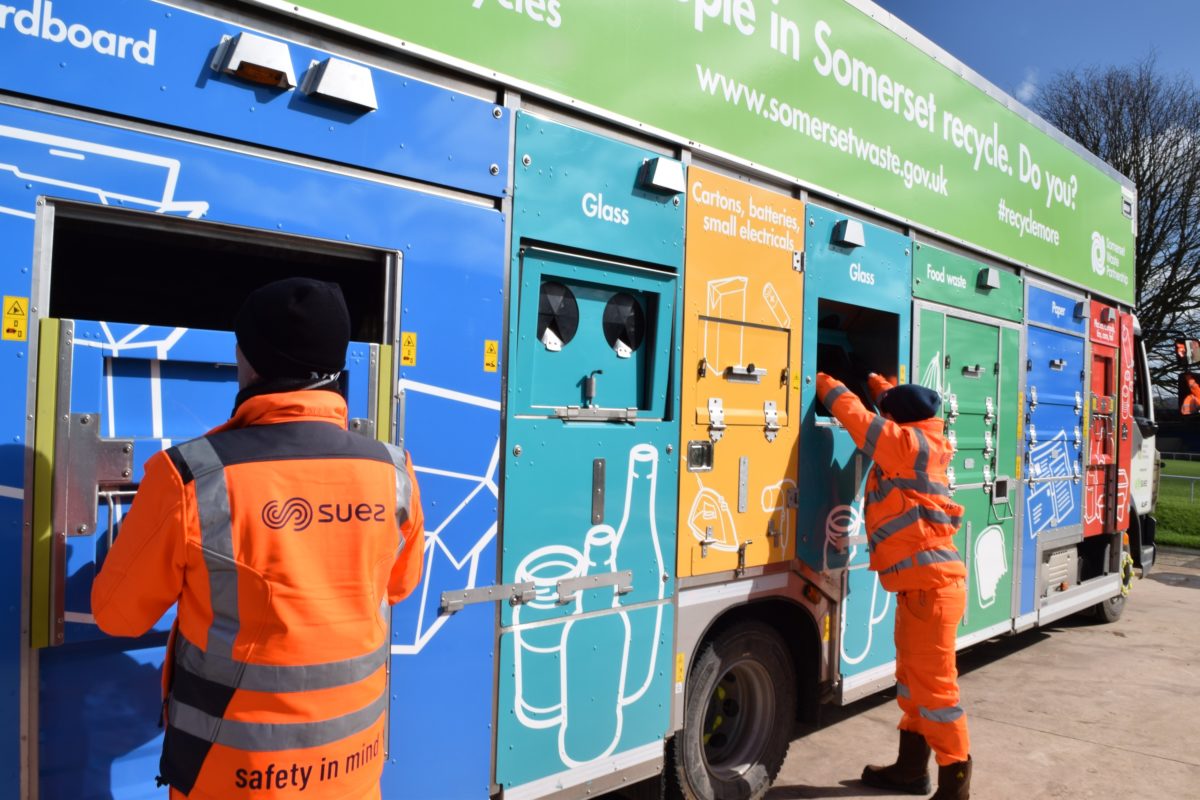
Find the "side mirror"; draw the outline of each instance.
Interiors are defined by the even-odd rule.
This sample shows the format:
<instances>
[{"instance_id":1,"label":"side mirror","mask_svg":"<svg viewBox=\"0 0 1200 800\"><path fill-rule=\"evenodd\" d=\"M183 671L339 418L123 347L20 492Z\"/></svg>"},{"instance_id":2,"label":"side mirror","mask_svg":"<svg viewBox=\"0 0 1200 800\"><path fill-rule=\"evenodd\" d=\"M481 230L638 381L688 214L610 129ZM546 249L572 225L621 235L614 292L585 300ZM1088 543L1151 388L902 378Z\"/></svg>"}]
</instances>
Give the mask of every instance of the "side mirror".
<instances>
[{"instance_id":1,"label":"side mirror","mask_svg":"<svg viewBox=\"0 0 1200 800\"><path fill-rule=\"evenodd\" d=\"M1200 363L1200 340L1192 339L1175 339L1175 351L1177 360L1181 365L1188 366L1194 365Z\"/></svg>"}]
</instances>

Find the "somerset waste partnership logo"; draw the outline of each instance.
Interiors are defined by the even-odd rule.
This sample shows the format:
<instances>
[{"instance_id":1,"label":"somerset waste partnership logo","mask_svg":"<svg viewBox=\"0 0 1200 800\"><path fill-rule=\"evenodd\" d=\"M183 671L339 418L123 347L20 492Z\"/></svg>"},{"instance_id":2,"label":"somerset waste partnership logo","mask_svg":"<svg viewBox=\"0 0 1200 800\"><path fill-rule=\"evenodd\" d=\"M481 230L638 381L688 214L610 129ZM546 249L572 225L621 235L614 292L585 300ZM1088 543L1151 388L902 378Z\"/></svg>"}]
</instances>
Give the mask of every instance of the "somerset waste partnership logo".
<instances>
[{"instance_id":1,"label":"somerset waste partnership logo","mask_svg":"<svg viewBox=\"0 0 1200 800\"><path fill-rule=\"evenodd\" d=\"M1107 245L1105 236L1098 232L1093 232L1091 239L1091 267L1096 274L1102 276L1106 274L1106 259Z\"/></svg>"}]
</instances>

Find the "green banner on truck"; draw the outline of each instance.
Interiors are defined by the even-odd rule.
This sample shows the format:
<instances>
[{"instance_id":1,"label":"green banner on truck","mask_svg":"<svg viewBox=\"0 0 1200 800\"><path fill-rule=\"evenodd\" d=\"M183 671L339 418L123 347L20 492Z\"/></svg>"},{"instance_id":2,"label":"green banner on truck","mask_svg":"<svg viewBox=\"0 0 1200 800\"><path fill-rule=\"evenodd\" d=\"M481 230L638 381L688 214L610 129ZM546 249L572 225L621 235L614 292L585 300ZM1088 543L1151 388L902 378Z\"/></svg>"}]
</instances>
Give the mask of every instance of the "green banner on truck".
<instances>
[{"instance_id":1,"label":"green banner on truck","mask_svg":"<svg viewBox=\"0 0 1200 800\"><path fill-rule=\"evenodd\" d=\"M308 9L466 62L491 72L776 171L818 189L883 211L1130 304L1134 299L1133 191L1118 175L1082 155L1061 136L1039 126L960 75L950 58L897 32L891 15L871 5L840 0L426 0L384 4L373 0L303 0Z\"/></svg>"}]
</instances>

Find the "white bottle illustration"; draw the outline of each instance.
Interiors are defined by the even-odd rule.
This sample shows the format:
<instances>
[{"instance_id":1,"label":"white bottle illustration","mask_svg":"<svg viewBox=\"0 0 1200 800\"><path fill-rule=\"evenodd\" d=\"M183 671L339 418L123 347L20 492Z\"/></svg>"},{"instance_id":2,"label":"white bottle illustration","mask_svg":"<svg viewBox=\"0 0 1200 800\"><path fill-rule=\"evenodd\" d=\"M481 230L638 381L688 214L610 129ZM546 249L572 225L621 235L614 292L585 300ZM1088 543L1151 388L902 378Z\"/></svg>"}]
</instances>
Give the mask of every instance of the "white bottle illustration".
<instances>
[{"instance_id":1,"label":"white bottle illustration","mask_svg":"<svg viewBox=\"0 0 1200 800\"><path fill-rule=\"evenodd\" d=\"M623 515L617 528L596 524L586 533L582 552L566 545L551 545L530 553L518 566L516 580L535 583L536 599L514 610L515 715L528 728L558 728L559 757L566 766L573 767L611 755L620 743L624 708L638 701L653 683L665 609L662 604L632 612L617 609L624 603L639 603L665 598L664 559L655 519L658 455L657 448L641 443L630 450ZM544 623L563 616L563 606L557 602L560 579L608 575L628 570L632 573L633 591L624 597L617 592L617 578L596 588L577 591L563 626Z\"/></svg>"}]
</instances>

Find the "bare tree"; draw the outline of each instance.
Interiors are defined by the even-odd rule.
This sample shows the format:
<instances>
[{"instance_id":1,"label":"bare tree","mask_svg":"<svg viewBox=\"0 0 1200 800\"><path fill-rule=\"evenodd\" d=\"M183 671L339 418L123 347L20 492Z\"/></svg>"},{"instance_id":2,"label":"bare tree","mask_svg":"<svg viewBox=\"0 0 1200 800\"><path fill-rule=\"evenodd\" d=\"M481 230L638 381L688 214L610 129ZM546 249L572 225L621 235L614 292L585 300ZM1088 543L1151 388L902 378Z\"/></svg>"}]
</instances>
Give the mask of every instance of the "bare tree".
<instances>
[{"instance_id":1,"label":"bare tree","mask_svg":"<svg viewBox=\"0 0 1200 800\"><path fill-rule=\"evenodd\" d=\"M1040 115L1133 181L1138 190L1138 236L1136 250L1136 286L1137 312L1151 356L1153 382L1174 397L1178 372L1172 348L1175 330L1200 339L1200 91L1187 75L1171 77L1159 72L1153 54L1134 66L1083 69L1059 74L1038 96L1033 107Z\"/></svg>"}]
</instances>

